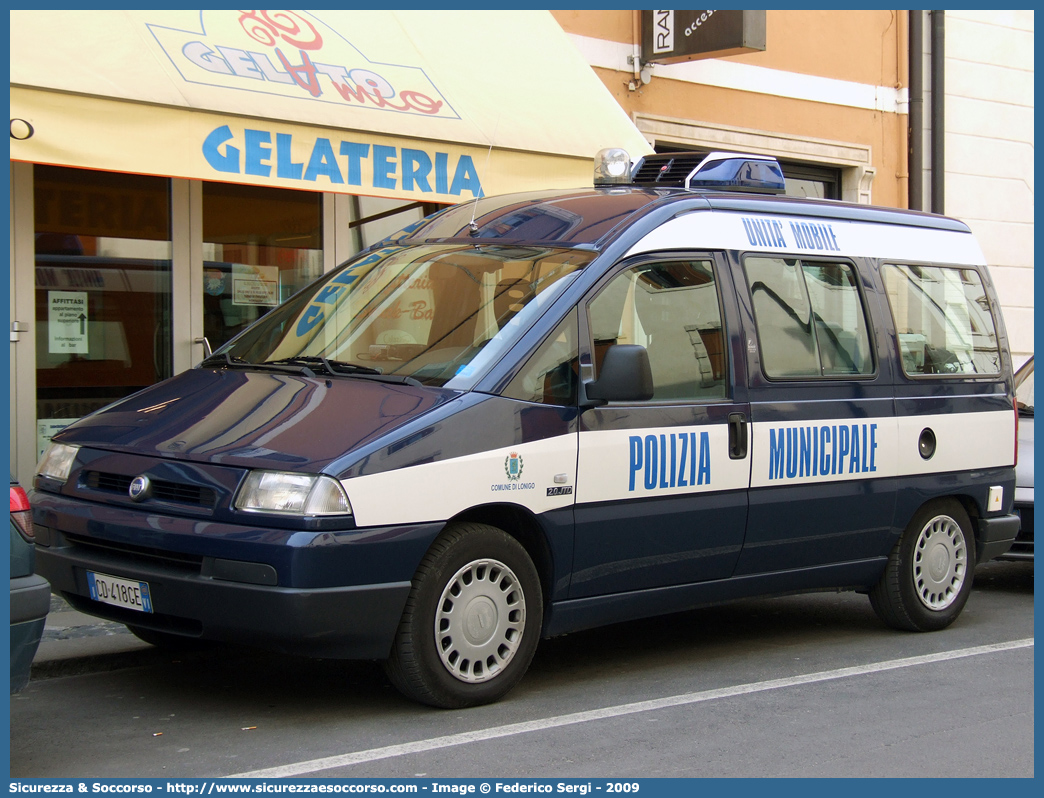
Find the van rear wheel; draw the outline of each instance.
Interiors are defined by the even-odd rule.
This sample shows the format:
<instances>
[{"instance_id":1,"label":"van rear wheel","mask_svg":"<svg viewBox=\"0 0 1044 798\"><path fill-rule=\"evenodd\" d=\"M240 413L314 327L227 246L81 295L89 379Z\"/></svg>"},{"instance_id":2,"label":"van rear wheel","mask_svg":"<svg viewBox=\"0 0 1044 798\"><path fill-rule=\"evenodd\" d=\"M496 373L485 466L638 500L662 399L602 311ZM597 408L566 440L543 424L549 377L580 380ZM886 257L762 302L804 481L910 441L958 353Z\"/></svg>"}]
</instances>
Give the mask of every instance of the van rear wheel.
<instances>
[{"instance_id":1,"label":"van rear wheel","mask_svg":"<svg viewBox=\"0 0 1044 798\"><path fill-rule=\"evenodd\" d=\"M393 684L406 696L428 705L444 708L458 708L494 702L504 696L522 678L533 657L541 630L543 609L539 577L529 555L516 540L495 527L473 522L449 526L433 545L418 568L385 670Z\"/></svg>"},{"instance_id":2,"label":"van rear wheel","mask_svg":"<svg viewBox=\"0 0 1044 798\"><path fill-rule=\"evenodd\" d=\"M949 626L961 613L971 591L975 564L975 544L968 515L957 501L950 499L929 503L916 513L890 555L885 571L877 585L869 593L871 604L880 619L893 628L911 631L935 631Z\"/></svg>"}]
</instances>

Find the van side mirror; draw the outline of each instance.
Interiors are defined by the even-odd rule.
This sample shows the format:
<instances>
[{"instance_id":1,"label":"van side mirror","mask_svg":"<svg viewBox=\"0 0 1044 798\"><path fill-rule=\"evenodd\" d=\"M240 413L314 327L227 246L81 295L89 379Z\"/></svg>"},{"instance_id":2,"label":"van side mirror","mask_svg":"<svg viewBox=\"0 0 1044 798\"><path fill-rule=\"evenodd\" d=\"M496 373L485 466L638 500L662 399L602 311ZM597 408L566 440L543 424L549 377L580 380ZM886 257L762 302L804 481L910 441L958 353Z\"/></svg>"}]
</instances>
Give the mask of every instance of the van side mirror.
<instances>
[{"instance_id":1,"label":"van side mirror","mask_svg":"<svg viewBox=\"0 0 1044 798\"><path fill-rule=\"evenodd\" d=\"M586 401L581 404L585 407L593 407L609 401L647 401L655 394L648 351L642 345L617 344L610 347L606 352L600 371L599 379L585 383Z\"/></svg>"}]
</instances>

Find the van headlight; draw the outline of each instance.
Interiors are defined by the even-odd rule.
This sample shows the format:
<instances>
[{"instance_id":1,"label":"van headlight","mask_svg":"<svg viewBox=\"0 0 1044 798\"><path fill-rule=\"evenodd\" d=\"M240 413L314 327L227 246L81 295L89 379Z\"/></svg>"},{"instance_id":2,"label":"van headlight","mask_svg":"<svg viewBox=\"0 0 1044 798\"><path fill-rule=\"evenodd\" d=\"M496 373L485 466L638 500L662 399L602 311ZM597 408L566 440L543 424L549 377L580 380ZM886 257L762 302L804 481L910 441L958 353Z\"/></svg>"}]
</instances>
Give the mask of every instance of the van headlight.
<instances>
[{"instance_id":1,"label":"van headlight","mask_svg":"<svg viewBox=\"0 0 1044 798\"><path fill-rule=\"evenodd\" d=\"M346 494L338 481L326 475L313 475L290 472L262 471L252 471L247 477L238 494L235 504L237 511L275 513L298 516L321 516L352 515L352 510Z\"/></svg>"},{"instance_id":2,"label":"van headlight","mask_svg":"<svg viewBox=\"0 0 1044 798\"><path fill-rule=\"evenodd\" d=\"M68 478L77 454L80 447L57 443L51 443L43 455L37 466L36 474L50 478L64 483Z\"/></svg>"}]
</instances>

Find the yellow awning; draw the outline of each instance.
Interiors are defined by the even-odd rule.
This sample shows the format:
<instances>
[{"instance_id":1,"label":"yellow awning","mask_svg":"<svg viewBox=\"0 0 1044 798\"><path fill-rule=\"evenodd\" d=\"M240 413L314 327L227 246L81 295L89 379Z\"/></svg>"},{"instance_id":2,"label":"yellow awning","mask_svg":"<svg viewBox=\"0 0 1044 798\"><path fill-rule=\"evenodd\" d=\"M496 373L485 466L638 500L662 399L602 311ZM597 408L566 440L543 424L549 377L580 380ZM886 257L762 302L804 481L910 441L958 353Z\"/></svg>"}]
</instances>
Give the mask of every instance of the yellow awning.
<instances>
[{"instance_id":1,"label":"yellow awning","mask_svg":"<svg viewBox=\"0 0 1044 798\"><path fill-rule=\"evenodd\" d=\"M11 153L14 160L109 170L438 202L458 202L479 194L590 184L593 154L603 147L623 147L636 156L652 150L549 13L544 11L15 11L11 11Z\"/></svg>"}]
</instances>

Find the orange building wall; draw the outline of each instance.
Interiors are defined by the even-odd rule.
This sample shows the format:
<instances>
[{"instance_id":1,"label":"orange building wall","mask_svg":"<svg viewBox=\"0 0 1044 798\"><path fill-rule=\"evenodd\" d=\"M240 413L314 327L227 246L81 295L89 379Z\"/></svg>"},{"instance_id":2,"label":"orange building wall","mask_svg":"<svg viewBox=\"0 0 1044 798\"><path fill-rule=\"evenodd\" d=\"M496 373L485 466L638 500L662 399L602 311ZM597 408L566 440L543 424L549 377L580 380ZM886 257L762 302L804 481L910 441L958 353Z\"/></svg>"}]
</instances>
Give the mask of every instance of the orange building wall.
<instances>
[{"instance_id":1,"label":"orange building wall","mask_svg":"<svg viewBox=\"0 0 1044 798\"><path fill-rule=\"evenodd\" d=\"M873 204L906 207L906 157L907 115L696 84L665 78L654 68L651 83L629 92L630 72L598 68L594 70L628 115L640 113L870 146L876 172L872 186ZM766 18L766 51L730 56L728 60L770 69L893 89L906 87L906 12L885 10L834 11L768 11ZM551 12L567 33L627 44L634 42L635 12L627 10L579 10Z\"/></svg>"}]
</instances>

